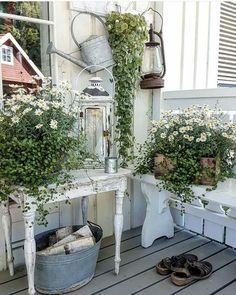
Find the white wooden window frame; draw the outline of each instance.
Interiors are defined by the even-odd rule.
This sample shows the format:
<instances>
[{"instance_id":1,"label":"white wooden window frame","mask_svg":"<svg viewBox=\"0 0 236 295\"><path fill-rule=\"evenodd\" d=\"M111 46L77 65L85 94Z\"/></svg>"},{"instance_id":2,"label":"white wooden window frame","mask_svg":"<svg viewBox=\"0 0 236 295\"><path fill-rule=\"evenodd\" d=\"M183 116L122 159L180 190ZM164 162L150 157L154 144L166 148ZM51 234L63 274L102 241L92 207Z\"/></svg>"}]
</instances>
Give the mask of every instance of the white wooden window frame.
<instances>
[{"instance_id":1,"label":"white wooden window frame","mask_svg":"<svg viewBox=\"0 0 236 295\"><path fill-rule=\"evenodd\" d=\"M11 46L3 45L1 47L2 51L1 49L1 63L4 64L12 65L14 64L13 49ZM10 61L7 60L8 55L10 57ZM4 60L4 55L6 58L6 60ZM9 50L9 55L7 51ZM5 53L3 52L6 51Z\"/></svg>"}]
</instances>

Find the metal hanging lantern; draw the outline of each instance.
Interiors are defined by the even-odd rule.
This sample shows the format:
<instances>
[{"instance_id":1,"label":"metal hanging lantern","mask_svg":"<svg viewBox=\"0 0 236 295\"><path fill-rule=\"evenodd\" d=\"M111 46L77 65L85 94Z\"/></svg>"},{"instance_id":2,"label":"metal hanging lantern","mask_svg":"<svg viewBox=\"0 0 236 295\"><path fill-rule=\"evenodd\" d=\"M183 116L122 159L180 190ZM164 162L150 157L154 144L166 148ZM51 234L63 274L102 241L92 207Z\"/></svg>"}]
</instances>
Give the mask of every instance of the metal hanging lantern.
<instances>
[{"instance_id":1,"label":"metal hanging lantern","mask_svg":"<svg viewBox=\"0 0 236 295\"><path fill-rule=\"evenodd\" d=\"M114 101L112 96L114 95L114 80L112 74L106 68L102 68L108 72L111 77L111 80L113 84L113 93L110 95L102 86L102 79L99 77L93 77L89 79L90 83L80 94L77 100L78 106L80 110L79 131L83 133L86 139L86 148L88 153L95 156L104 165L104 158L114 154L113 147L112 129L113 123L113 105ZM80 72L78 78L82 72ZM88 166L89 164L89 158L88 160Z\"/></svg>"},{"instance_id":2,"label":"metal hanging lantern","mask_svg":"<svg viewBox=\"0 0 236 295\"><path fill-rule=\"evenodd\" d=\"M165 58L164 49L164 45L162 35L162 24L160 32L153 31L153 26L154 25L150 24L149 35L149 41L145 43L144 57L141 70L142 74L140 85L141 89L149 89L164 88L164 81L163 77L164 77L166 71ZM155 39L155 35L157 35L159 40L157 42ZM152 9L155 12L159 14L162 20L162 16L156 11Z\"/></svg>"}]
</instances>

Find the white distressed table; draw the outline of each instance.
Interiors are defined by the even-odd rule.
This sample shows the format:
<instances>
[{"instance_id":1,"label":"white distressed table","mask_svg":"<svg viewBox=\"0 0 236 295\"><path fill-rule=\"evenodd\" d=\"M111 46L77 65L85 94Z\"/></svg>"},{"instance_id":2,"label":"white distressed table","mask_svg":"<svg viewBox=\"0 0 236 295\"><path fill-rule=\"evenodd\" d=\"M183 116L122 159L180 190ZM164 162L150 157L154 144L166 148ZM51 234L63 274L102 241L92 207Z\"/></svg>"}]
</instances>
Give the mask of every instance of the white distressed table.
<instances>
[{"instance_id":1,"label":"white distressed table","mask_svg":"<svg viewBox=\"0 0 236 295\"><path fill-rule=\"evenodd\" d=\"M120 247L123 224L123 200L127 186L127 176L130 175L131 171L126 169L119 169L118 173L114 174L106 174L101 169L89 170L77 170L72 172L74 179L72 182L74 188L67 191L65 187L65 195L55 194L55 197L46 204L63 201L68 199L81 198L83 219L85 224L87 219L88 196L99 193L111 191L115 191L115 212L114 221L115 243L115 273L119 274L120 256ZM36 206L32 204L33 199L26 195L22 196L11 195L9 197L21 205L22 211L25 203L31 204L29 211L23 211L23 215L25 228L25 234L24 251L28 282L28 295L35 295L34 278L34 274L36 254L36 245L34 235L34 229ZM14 271L13 258L11 244L11 218L9 210L9 200L1 203L2 221L4 232L7 249L7 262L10 273L13 277Z\"/></svg>"}]
</instances>

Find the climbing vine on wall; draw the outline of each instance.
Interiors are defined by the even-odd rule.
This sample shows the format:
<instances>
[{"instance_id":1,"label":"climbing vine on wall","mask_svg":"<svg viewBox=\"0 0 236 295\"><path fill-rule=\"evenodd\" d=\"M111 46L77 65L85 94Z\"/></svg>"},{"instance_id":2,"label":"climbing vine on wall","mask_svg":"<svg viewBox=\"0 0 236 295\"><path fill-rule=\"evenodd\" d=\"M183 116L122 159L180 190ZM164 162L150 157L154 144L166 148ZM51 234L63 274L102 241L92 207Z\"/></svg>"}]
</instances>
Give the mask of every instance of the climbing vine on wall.
<instances>
[{"instance_id":1,"label":"climbing vine on wall","mask_svg":"<svg viewBox=\"0 0 236 295\"><path fill-rule=\"evenodd\" d=\"M116 139L118 147L118 153L121 160L121 164L124 168L132 158L133 144L133 121L134 99L137 82L140 78L140 69L144 47L144 42L147 38L147 27L146 22L143 16L126 13L122 14L118 12L113 12L106 18L106 25L109 35L109 43L113 52L113 57L115 64L113 68L113 74L115 79L116 87L115 102L116 100L115 114L117 118L116 129Z\"/></svg>"}]
</instances>

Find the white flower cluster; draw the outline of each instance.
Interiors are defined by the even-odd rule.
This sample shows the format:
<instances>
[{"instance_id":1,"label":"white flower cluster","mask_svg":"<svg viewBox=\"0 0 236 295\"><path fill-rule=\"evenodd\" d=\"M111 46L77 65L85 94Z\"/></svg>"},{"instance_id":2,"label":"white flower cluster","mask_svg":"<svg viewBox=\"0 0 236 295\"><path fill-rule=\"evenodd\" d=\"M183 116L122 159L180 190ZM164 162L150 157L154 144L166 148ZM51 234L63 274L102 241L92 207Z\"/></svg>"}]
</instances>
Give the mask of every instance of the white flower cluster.
<instances>
[{"instance_id":1,"label":"white flower cluster","mask_svg":"<svg viewBox=\"0 0 236 295\"><path fill-rule=\"evenodd\" d=\"M185 140L189 142L193 142L202 143L211 140L211 136L217 132L218 132L224 137L231 140L236 141L236 124L231 123L227 123L222 120L223 114L220 110L216 109L211 109L205 105L203 106L194 106L186 108L182 110L174 111L169 111L162 113L162 118L158 121L152 121L152 127L150 130L150 132L153 137L158 136L162 139L168 138L168 142L173 142L177 139L181 140Z\"/></svg>"},{"instance_id":2,"label":"white flower cluster","mask_svg":"<svg viewBox=\"0 0 236 295\"><path fill-rule=\"evenodd\" d=\"M30 113L36 117L35 121L39 123L34 127L37 129L41 129L46 123L43 122L45 117L44 114L47 114L48 110L51 113L56 112L59 110L65 114L70 117L78 117L78 109L73 109L70 105L70 108L66 108L65 99L71 95L71 87L68 82L63 81L62 83L57 86L51 87L51 77L47 78L44 78L42 82L42 87L37 87L39 88L33 90L21 88L17 85L11 85L13 92L11 98L5 97L3 99L4 109L2 119L3 122L4 118L10 118L11 125L21 124L21 120L25 117ZM58 129L58 121L52 119L49 124L50 128L55 130ZM33 78L37 80L37 77L33 77Z\"/></svg>"}]
</instances>

